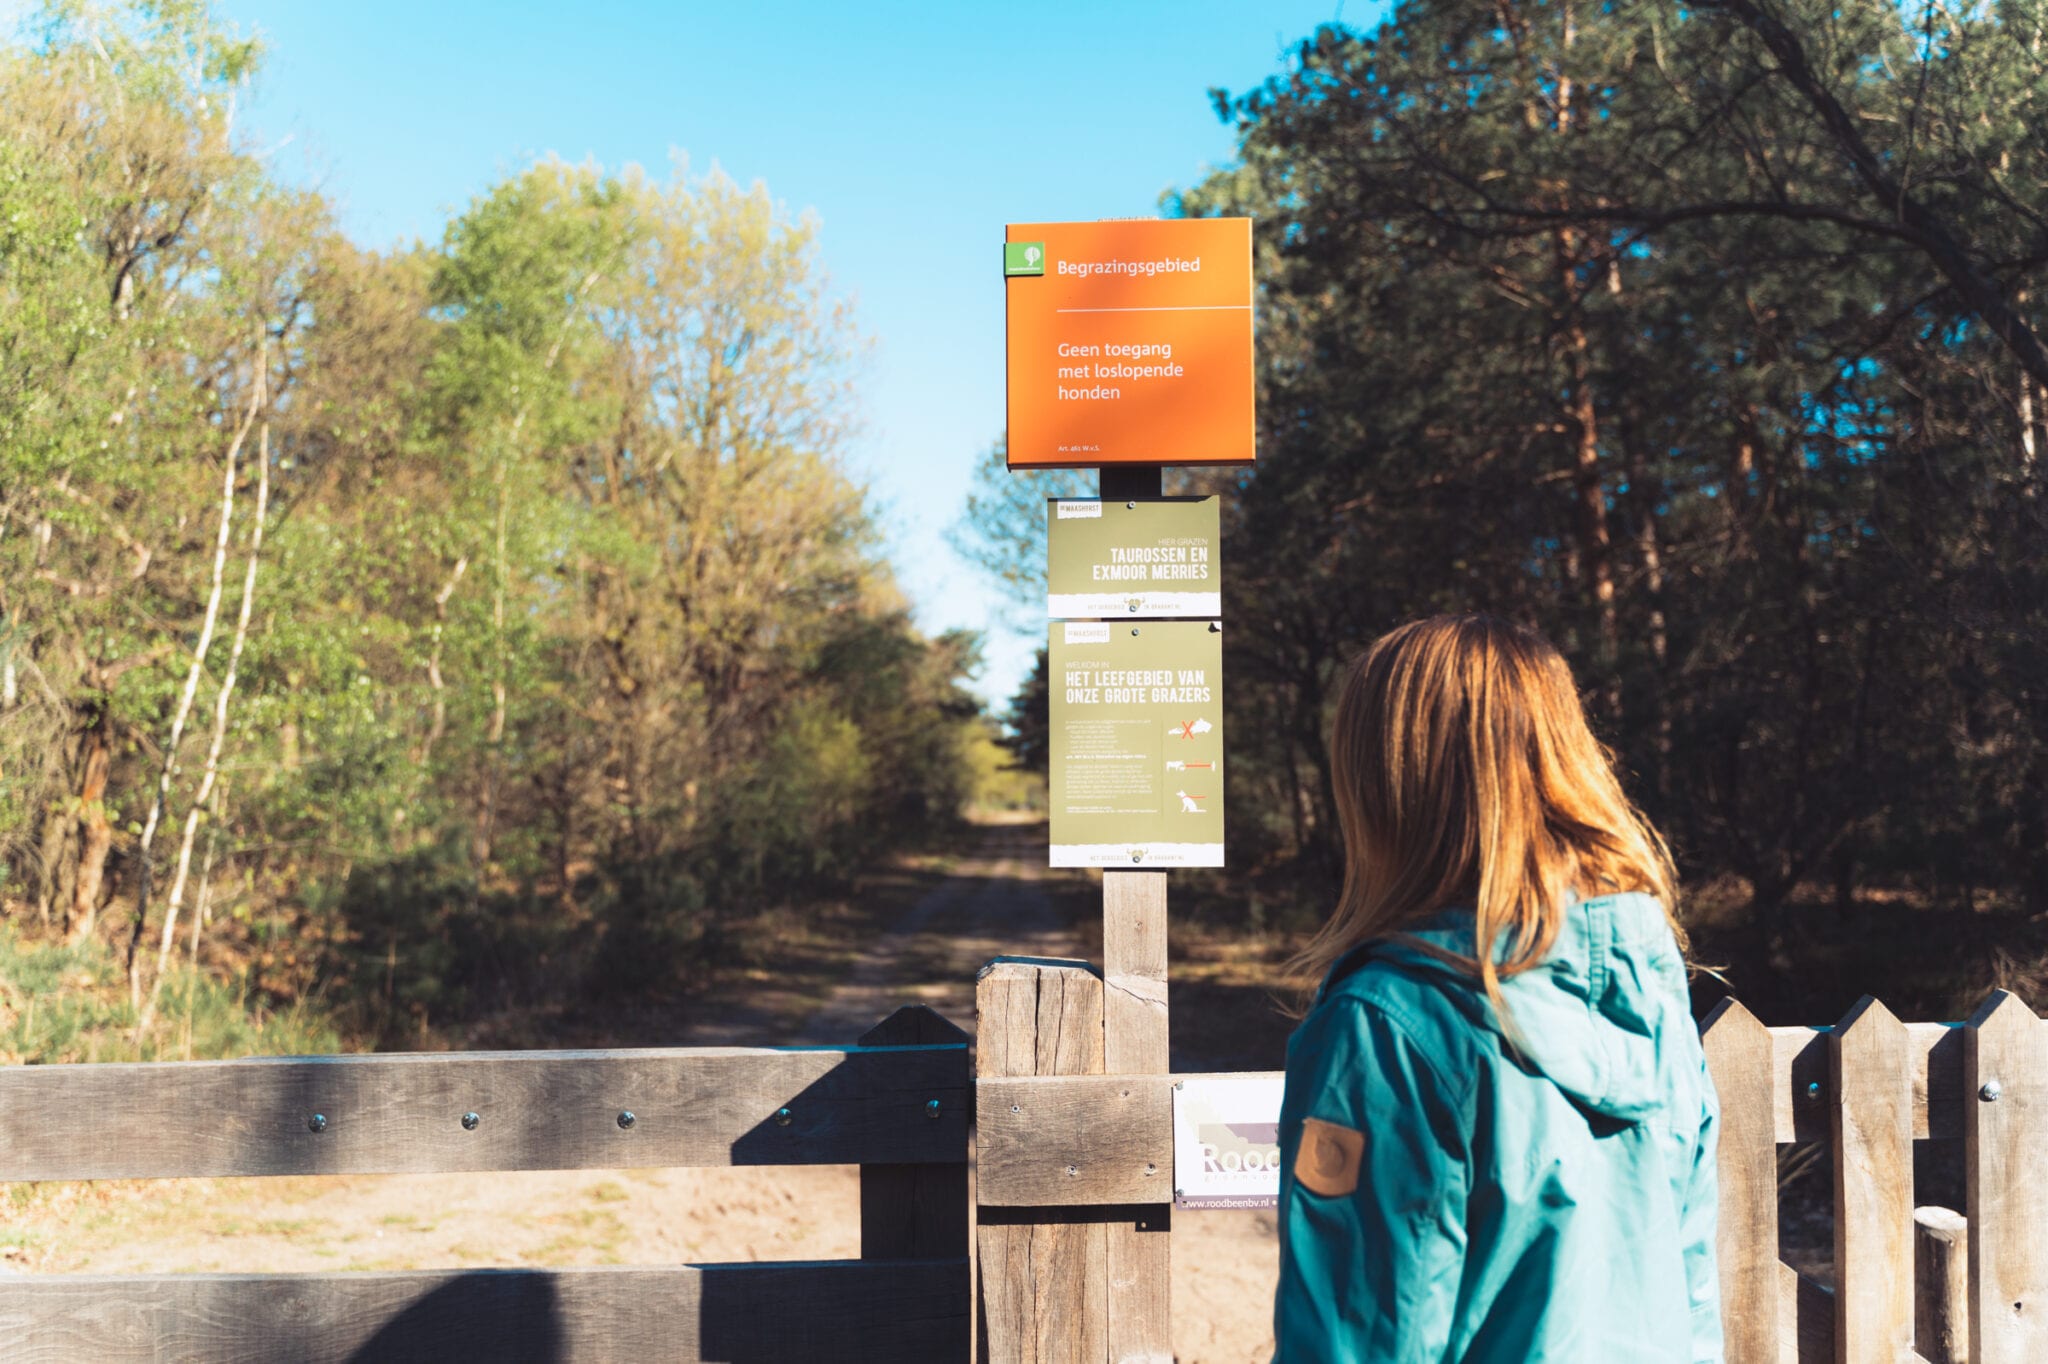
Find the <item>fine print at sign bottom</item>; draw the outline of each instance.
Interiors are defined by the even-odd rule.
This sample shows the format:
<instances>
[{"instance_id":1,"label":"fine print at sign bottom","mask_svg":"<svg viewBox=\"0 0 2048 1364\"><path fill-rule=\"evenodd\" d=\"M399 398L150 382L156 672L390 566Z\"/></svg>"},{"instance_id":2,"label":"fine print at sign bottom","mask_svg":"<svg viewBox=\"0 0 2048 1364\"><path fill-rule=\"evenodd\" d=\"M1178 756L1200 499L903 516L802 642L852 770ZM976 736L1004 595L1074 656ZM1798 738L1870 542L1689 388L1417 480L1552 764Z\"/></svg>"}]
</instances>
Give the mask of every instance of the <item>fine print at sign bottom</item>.
<instances>
[{"instance_id":1,"label":"fine print at sign bottom","mask_svg":"<svg viewBox=\"0 0 2048 1364\"><path fill-rule=\"evenodd\" d=\"M1174 1205L1186 1209L1257 1209L1278 1206L1280 1155L1278 1129L1284 1081L1279 1073L1247 1073L1187 1077L1176 1082L1173 1091L1174 1168Z\"/></svg>"}]
</instances>

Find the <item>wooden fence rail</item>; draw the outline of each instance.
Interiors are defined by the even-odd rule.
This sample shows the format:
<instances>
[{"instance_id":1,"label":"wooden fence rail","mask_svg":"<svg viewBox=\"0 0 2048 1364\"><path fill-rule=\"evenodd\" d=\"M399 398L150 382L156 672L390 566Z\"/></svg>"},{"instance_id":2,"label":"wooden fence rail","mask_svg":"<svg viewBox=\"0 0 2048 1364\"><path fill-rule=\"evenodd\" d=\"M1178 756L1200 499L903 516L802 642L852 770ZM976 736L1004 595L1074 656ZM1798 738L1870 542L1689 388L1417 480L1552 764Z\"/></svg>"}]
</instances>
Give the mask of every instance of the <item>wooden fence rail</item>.
<instances>
[{"instance_id":1,"label":"wooden fence rail","mask_svg":"<svg viewBox=\"0 0 2048 1364\"><path fill-rule=\"evenodd\" d=\"M957 1360L965 1357L968 1268L964 1260L871 1263L859 1261L535 1270L464 1270L286 1275L47 1276L13 1280L0 1287L0 1357L40 1364L139 1359L232 1364L445 1364L449 1361L640 1361Z\"/></svg>"},{"instance_id":2,"label":"wooden fence rail","mask_svg":"<svg viewBox=\"0 0 2048 1364\"><path fill-rule=\"evenodd\" d=\"M966 1163L969 1089L963 1042L946 1046L828 1049L699 1049L376 1055L0 1068L0 1181L158 1177L392 1173L783 1164Z\"/></svg>"}]
</instances>

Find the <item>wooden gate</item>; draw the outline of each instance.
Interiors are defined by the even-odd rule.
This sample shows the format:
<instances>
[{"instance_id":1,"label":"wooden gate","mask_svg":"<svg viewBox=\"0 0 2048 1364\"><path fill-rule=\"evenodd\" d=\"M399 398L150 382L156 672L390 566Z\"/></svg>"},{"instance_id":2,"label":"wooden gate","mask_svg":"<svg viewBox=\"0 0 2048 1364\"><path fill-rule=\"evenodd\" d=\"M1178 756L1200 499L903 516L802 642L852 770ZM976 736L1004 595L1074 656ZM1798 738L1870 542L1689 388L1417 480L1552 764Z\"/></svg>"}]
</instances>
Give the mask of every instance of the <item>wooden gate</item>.
<instances>
[{"instance_id":1,"label":"wooden gate","mask_svg":"<svg viewBox=\"0 0 2048 1364\"><path fill-rule=\"evenodd\" d=\"M236 1061L7 1067L0 1070L0 1181L822 1164L861 1165L862 1259L852 1261L540 1270L515 1269L285 1275L229 1274L22 1277L0 1281L0 1358L71 1364L81 1360L308 1361L862 1360L875 1363L965 1358L969 1337L967 1161L970 1085L965 1035L921 1006L900 1011L847 1049L670 1049L307 1057Z\"/></svg>"}]
</instances>

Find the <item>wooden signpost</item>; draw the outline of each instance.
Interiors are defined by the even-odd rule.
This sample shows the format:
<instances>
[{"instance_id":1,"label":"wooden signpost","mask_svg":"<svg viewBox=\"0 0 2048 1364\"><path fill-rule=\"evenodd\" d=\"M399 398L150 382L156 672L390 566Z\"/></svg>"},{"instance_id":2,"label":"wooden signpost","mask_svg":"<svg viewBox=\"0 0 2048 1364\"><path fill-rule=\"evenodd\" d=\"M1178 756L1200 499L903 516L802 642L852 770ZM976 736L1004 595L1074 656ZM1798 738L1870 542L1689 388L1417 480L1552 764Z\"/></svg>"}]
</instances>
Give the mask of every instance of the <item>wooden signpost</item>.
<instances>
[{"instance_id":1,"label":"wooden signpost","mask_svg":"<svg viewBox=\"0 0 2048 1364\"><path fill-rule=\"evenodd\" d=\"M1095 590L1093 564L1156 563L1164 569L1103 588L1118 629L1143 631L1145 621L1192 614L1190 594L1215 594L1211 623L1220 630L1220 572L1212 531L1158 526L1165 465L1248 464L1254 458L1250 221L1196 220L1011 225L1005 243L1010 467L1099 467L1103 512L1121 503L1147 537L1133 552L1112 553L1088 535L1052 538L1063 557L1087 556L1090 565L1052 564L1051 582L1076 582L1068 602ZM1087 1193L1105 1172L1069 1165L1072 1203L1028 1208L978 1206L981 1358L991 1361L1171 1361L1171 1161L1149 1161L1135 1176L1134 1201L1104 1205ZM1103 959L1099 973L1085 963L999 958L977 985L979 1077L1078 1076L1162 1077L1170 1071L1167 993L1167 892L1165 871L1106 869L1103 876ZM1181 865L1222 865L1221 669L1206 679L1215 753L1194 811L1176 794L1169 809L1199 823L1217 854ZM1054 842L1109 846L1124 829L1089 837L1085 815L1073 815L1055 833ZM1134 1082L1111 1090L1119 1107L1166 1103L1158 1084ZM1188 758L1159 753L1159 781L1185 773ZM1068 761L1055 731L1051 763Z\"/></svg>"}]
</instances>

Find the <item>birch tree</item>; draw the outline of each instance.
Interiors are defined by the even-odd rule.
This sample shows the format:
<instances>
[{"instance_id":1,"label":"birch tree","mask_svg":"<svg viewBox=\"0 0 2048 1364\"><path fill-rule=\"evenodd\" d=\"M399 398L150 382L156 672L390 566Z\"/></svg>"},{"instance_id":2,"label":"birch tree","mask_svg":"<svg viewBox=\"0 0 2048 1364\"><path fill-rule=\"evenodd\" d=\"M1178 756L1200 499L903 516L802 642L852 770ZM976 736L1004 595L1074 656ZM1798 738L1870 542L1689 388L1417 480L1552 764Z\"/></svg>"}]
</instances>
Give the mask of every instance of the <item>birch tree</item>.
<instances>
[{"instance_id":1,"label":"birch tree","mask_svg":"<svg viewBox=\"0 0 2048 1364\"><path fill-rule=\"evenodd\" d=\"M139 1033L146 1033L152 1021L168 968L179 914L183 904L198 828L215 792L236 681L246 643L254 603L270 487L270 431L267 419L259 428L255 503L247 539L246 561L235 626L224 670L216 690L210 736L197 789L190 798L178 851L175 874L166 900L155 970L147 1002L142 1006L136 1026ZM267 403L268 353L259 349L257 370L251 400L252 411L261 411ZM146 906L148 863L145 849L142 876L143 894L138 897L138 923ZM223 524L227 504L223 502Z\"/></svg>"}]
</instances>

